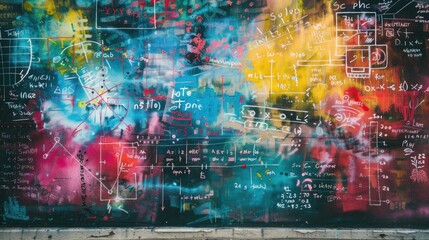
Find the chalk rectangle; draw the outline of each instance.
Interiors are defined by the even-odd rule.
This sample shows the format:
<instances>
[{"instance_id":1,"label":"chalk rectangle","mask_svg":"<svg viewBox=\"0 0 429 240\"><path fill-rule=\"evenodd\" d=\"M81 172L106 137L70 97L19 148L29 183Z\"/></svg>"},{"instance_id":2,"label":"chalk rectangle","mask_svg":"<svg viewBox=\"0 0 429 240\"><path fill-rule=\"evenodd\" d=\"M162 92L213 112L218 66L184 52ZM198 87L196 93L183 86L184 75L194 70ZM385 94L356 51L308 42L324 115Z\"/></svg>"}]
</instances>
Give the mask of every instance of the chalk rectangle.
<instances>
[{"instance_id":1,"label":"chalk rectangle","mask_svg":"<svg viewBox=\"0 0 429 240\"><path fill-rule=\"evenodd\" d=\"M242 105L241 117L245 119L263 121L281 121L301 123L304 124L308 122L308 111L300 110L284 109L271 107L267 107L251 105Z\"/></svg>"}]
</instances>

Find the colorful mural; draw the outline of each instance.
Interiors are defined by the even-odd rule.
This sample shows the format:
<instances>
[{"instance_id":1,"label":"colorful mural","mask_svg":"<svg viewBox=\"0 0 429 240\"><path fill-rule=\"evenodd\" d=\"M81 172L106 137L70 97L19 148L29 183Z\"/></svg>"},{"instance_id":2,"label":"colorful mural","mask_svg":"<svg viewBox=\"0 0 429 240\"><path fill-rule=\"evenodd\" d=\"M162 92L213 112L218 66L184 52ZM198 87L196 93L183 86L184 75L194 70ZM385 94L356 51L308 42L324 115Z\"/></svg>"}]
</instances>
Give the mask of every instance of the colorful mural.
<instances>
[{"instance_id":1,"label":"colorful mural","mask_svg":"<svg viewBox=\"0 0 429 240\"><path fill-rule=\"evenodd\" d=\"M429 46L429 1L414 0L336 0L220 0L1 0L0 5L0 142L0 216L1 226L225 226L335 226L428 227L429 219L428 138Z\"/></svg>"}]
</instances>

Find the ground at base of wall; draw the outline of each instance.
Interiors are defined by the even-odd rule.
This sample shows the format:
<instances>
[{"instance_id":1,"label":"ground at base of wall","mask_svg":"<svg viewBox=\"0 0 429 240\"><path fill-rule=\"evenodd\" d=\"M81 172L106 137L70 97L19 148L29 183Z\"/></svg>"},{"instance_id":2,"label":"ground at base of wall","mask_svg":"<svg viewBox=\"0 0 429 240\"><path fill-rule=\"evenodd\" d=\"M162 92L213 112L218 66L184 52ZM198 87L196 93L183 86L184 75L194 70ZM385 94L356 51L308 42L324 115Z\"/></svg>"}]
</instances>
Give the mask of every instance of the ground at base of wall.
<instances>
[{"instance_id":1,"label":"ground at base of wall","mask_svg":"<svg viewBox=\"0 0 429 240\"><path fill-rule=\"evenodd\" d=\"M38 239L52 240L57 239L95 239L99 240L108 239L125 239L129 240L134 239L154 239L158 240L171 239L190 239L194 240L207 239L234 239L232 240L244 239L248 240L253 239L380 239L384 240L391 239L429 239L429 230L411 229L329 229L315 228L311 229L289 228L92 228L5 228L0 230L0 239L6 240L27 239L37 240Z\"/></svg>"}]
</instances>

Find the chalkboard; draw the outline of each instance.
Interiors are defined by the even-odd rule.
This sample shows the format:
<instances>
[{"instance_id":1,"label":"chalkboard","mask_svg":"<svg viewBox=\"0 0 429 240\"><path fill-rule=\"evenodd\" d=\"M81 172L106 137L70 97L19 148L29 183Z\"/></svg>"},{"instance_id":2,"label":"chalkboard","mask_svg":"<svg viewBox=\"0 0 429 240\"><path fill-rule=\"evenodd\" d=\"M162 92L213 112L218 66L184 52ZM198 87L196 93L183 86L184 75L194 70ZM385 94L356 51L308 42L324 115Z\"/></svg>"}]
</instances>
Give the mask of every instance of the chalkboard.
<instances>
[{"instance_id":1,"label":"chalkboard","mask_svg":"<svg viewBox=\"0 0 429 240\"><path fill-rule=\"evenodd\" d=\"M369 227L429 227L428 131L429 93L429 1L389 0L310 0L277 1L273 0L125 0L0 0L0 204L0 227L31 226L63 227L157 226L218 227L238 226Z\"/></svg>"}]
</instances>

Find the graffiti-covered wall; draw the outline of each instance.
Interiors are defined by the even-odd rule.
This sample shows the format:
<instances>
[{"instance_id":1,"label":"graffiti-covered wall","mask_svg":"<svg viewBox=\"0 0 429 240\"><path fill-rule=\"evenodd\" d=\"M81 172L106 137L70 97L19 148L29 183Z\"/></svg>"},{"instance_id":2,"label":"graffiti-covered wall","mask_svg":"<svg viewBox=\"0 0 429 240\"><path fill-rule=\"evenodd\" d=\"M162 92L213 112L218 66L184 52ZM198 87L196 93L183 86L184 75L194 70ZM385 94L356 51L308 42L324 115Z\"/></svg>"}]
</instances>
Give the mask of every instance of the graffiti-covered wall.
<instances>
[{"instance_id":1,"label":"graffiti-covered wall","mask_svg":"<svg viewBox=\"0 0 429 240\"><path fill-rule=\"evenodd\" d=\"M218 0L0 0L0 204L1 226L212 226L394 226L427 227L429 222L428 133L429 51L429 1L389 0Z\"/></svg>"}]
</instances>

